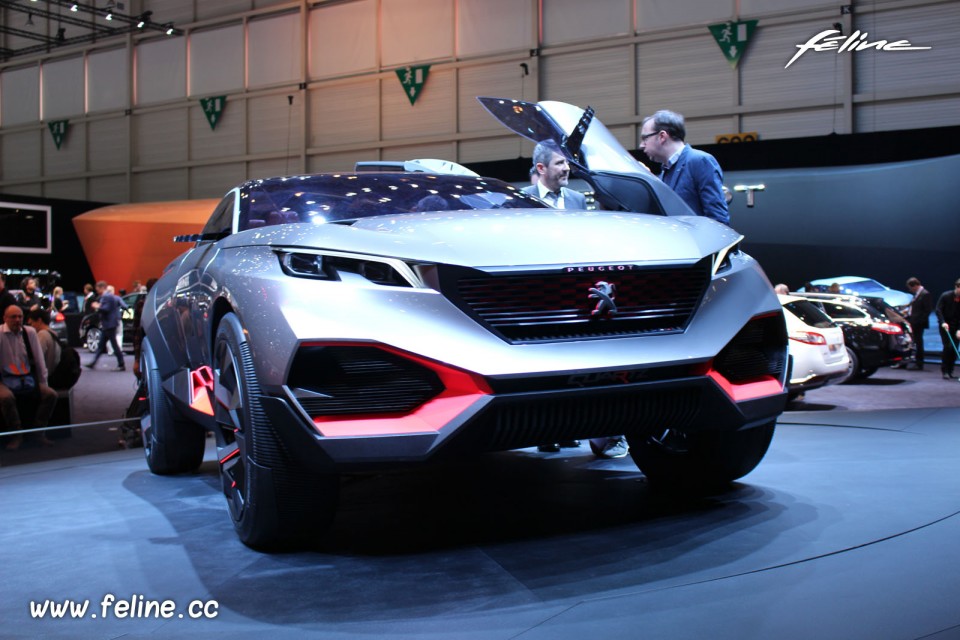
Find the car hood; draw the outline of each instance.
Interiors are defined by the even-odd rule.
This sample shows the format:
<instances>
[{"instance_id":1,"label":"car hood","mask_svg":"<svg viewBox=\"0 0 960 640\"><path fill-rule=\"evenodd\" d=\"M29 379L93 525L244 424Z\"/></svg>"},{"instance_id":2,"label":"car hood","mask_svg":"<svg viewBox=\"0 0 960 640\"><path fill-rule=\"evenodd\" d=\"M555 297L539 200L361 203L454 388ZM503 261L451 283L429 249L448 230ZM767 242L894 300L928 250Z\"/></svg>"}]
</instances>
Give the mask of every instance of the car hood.
<instances>
[{"instance_id":1,"label":"car hood","mask_svg":"<svg viewBox=\"0 0 960 640\"><path fill-rule=\"evenodd\" d=\"M405 260L460 265L470 267L635 262L679 262L694 261L725 248L738 241L741 236L728 227L702 217L672 217L605 211L579 211L544 209L516 209L510 210L420 213L362 219L349 224L291 224L253 230L237 234L222 241L222 248L256 245L324 249L400 258Z\"/></svg>"}]
</instances>

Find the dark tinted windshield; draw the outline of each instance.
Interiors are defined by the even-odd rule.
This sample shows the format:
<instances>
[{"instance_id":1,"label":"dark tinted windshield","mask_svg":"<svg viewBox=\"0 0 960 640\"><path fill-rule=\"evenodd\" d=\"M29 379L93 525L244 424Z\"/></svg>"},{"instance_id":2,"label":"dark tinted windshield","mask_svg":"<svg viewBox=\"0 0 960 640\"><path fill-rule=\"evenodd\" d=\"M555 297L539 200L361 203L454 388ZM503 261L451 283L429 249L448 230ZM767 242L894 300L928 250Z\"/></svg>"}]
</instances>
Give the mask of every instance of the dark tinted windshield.
<instances>
[{"instance_id":1,"label":"dark tinted windshield","mask_svg":"<svg viewBox=\"0 0 960 640\"><path fill-rule=\"evenodd\" d=\"M819 308L815 304L805 300L797 300L782 305L791 312L807 325L819 328L829 327L834 325L833 321Z\"/></svg>"},{"instance_id":2,"label":"dark tinted windshield","mask_svg":"<svg viewBox=\"0 0 960 640\"><path fill-rule=\"evenodd\" d=\"M242 187L239 230L289 223L306 222L318 224L400 213L461 210L512 208L546 208L540 200L522 193L511 185L492 179L474 177L417 173L362 173L358 174L330 174L269 179L252 181Z\"/></svg>"}]
</instances>

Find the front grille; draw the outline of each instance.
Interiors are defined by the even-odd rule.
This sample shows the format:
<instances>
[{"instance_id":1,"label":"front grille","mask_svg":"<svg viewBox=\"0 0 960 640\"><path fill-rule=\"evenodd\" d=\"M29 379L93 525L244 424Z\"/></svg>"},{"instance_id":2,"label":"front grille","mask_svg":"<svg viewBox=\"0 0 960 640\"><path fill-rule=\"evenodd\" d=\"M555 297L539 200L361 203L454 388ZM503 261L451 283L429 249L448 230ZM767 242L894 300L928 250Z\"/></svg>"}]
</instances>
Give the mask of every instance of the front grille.
<instances>
[{"instance_id":1,"label":"front grille","mask_svg":"<svg viewBox=\"0 0 960 640\"><path fill-rule=\"evenodd\" d=\"M540 273L517 275L492 275L470 271L451 279L456 283L443 291L455 304L509 342L520 343L613 337L684 331L696 309L710 279L709 260L704 259L692 266L632 269L624 271L573 273ZM590 299L590 290L602 281L616 286L616 313L594 315L597 299Z\"/></svg>"},{"instance_id":2,"label":"front grille","mask_svg":"<svg viewBox=\"0 0 960 640\"><path fill-rule=\"evenodd\" d=\"M444 387L435 372L411 360L378 348L347 346L305 346L298 351L288 378L288 386L299 394L298 400L301 406L310 417L364 414L402 414L412 411L443 391ZM310 392L322 395L310 396Z\"/></svg>"},{"instance_id":3,"label":"front grille","mask_svg":"<svg viewBox=\"0 0 960 640\"><path fill-rule=\"evenodd\" d=\"M600 389L578 394L558 397L525 398L494 405L480 417L481 423L474 432L483 434L484 442L477 442L477 448L493 451L515 449L551 442L622 434L629 435L643 434L665 426L682 429L690 425L700 410L701 392L699 388L685 387L673 389L643 390L633 389Z\"/></svg>"},{"instance_id":4,"label":"front grille","mask_svg":"<svg viewBox=\"0 0 960 640\"><path fill-rule=\"evenodd\" d=\"M724 348L714 360L714 368L727 379L736 384L765 376L771 376L780 380L786 363L787 339L784 321L781 314L752 319Z\"/></svg>"}]
</instances>

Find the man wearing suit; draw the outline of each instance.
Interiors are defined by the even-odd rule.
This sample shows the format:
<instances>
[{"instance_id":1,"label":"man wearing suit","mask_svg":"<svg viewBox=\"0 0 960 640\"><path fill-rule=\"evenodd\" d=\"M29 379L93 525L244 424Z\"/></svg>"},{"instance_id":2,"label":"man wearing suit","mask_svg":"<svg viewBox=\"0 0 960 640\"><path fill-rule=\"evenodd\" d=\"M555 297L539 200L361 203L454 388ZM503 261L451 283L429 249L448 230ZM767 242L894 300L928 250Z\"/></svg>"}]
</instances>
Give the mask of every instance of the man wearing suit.
<instances>
[{"instance_id":1,"label":"man wearing suit","mask_svg":"<svg viewBox=\"0 0 960 640\"><path fill-rule=\"evenodd\" d=\"M566 187L569 179L570 167L558 144L552 140L544 140L536 144L533 156L533 164L540 179L536 183L522 189L524 193L538 197L545 202L555 208L570 209L586 209L586 199L582 193Z\"/></svg>"},{"instance_id":2,"label":"man wearing suit","mask_svg":"<svg viewBox=\"0 0 960 640\"><path fill-rule=\"evenodd\" d=\"M924 364L924 332L929 326L929 317L934 308L934 301L931 293L923 287L918 278L912 277L907 280L906 285L914 297L910 304L907 319L911 327L915 349L915 357L914 362L916 370L923 370ZM909 368L908 364L903 368Z\"/></svg>"},{"instance_id":3,"label":"man wearing suit","mask_svg":"<svg viewBox=\"0 0 960 640\"><path fill-rule=\"evenodd\" d=\"M729 225L729 213L723 191L722 170L713 155L695 149L685 144L685 123L682 115L671 111L661 110L643 120L639 148L654 161L660 163L663 169L660 178L684 200L697 215L709 217Z\"/></svg>"},{"instance_id":4,"label":"man wearing suit","mask_svg":"<svg viewBox=\"0 0 960 640\"><path fill-rule=\"evenodd\" d=\"M936 305L936 312L940 329L941 338L943 343L943 352L941 362L941 371L944 379L954 379L954 369L957 356L956 348L960 339L960 279L955 281L954 289L943 292Z\"/></svg>"}]
</instances>

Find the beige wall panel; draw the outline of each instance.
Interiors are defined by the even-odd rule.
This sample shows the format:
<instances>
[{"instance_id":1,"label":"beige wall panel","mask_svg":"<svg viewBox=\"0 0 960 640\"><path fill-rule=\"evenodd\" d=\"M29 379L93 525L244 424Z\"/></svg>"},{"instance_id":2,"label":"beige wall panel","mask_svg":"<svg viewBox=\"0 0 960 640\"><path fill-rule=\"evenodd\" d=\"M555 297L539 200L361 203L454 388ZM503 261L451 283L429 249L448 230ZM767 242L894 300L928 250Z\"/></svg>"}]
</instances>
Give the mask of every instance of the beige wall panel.
<instances>
[{"instance_id":1,"label":"beige wall panel","mask_svg":"<svg viewBox=\"0 0 960 640\"><path fill-rule=\"evenodd\" d=\"M254 154L281 151L297 154L300 150L303 134L301 128L301 115L303 107L303 94L297 91L293 104L289 104L287 95L272 95L252 98L247 101L248 119L249 153Z\"/></svg>"},{"instance_id":2,"label":"beige wall panel","mask_svg":"<svg viewBox=\"0 0 960 640\"><path fill-rule=\"evenodd\" d=\"M540 57L542 83L541 100L557 100L583 107L592 106L601 120L606 123L633 116L633 99L629 90L631 69L630 58L633 53L632 45L614 48Z\"/></svg>"},{"instance_id":3,"label":"beige wall panel","mask_svg":"<svg viewBox=\"0 0 960 640\"><path fill-rule=\"evenodd\" d=\"M537 47L537 2L533 0L458 0L457 25L457 44L459 57L468 57L495 53L499 52L532 49Z\"/></svg>"},{"instance_id":4,"label":"beige wall panel","mask_svg":"<svg viewBox=\"0 0 960 640\"><path fill-rule=\"evenodd\" d=\"M700 24L707 25L732 20L735 15L735 0L714 0L708 3L701 0L636 0L637 24L637 32ZM749 14L741 10L741 15Z\"/></svg>"},{"instance_id":5,"label":"beige wall panel","mask_svg":"<svg viewBox=\"0 0 960 640\"><path fill-rule=\"evenodd\" d=\"M579 0L542 0L543 12L543 39L545 45L555 45L567 42L588 40L620 35L627 35L633 32L631 0L593 0L586 2Z\"/></svg>"},{"instance_id":6,"label":"beige wall panel","mask_svg":"<svg viewBox=\"0 0 960 640\"><path fill-rule=\"evenodd\" d=\"M244 38L243 27L240 23L225 27L192 32L189 36L189 96L203 96L216 95L244 88Z\"/></svg>"},{"instance_id":7,"label":"beige wall panel","mask_svg":"<svg viewBox=\"0 0 960 640\"><path fill-rule=\"evenodd\" d=\"M32 65L28 67L4 70L0 75L0 126L7 127L39 121L40 117L40 71L38 65Z\"/></svg>"},{"instance_id":8,"label":"beige wall panel","mask_svg":"<svg viewBox=\"0 0 960 640\"><path fill-rule=\"evenodd\" d=\"M379 139L378 104L381 83L375 79L366 79L359 82L329 85L309 90L308 95L310 114L309 120L310 126L309 147L318 147L359 143ZM397 89L402 95L402 90L398 85Z\"/></svg>"},{"instance_id":9,"label":"beige wall panel","mask_svg":"<svg viewBox=\"0 0 960 640\"><path fill-rule=\"evenodd\" d=\"M388 148L383 149L382 160L401 161L424 158L432 158L449 160L454 157L455 151L455 143L442 143L404 146Z\"/></svg>"},{"instance_id":10,"label":"beige wall panel","mask_svg":"<svg viewBox=\"0 0 960 640\"><path fill-rule=\"evenodd\" d=\"M22 184L5 187L3 191L5 195L17 195L37 197L43 197L42 186L40 183L33 183L29 184Z\"/></svg>"},{"instance_id":11,"label":"beige wall panel","mask_svg":"<svg viewBox=\"0 0 960 640\"><path fill-rule=\"evenodd\" d=\"M383 108L382 120L383 126L383 139L387 140L429 135L454 134L456 129L456 115L454 74L452 70L430 71L420 96L415 105L411 105L397 76L383 80L381 96Z\"/></svg>"},{"instance_id":12,"label":"beige wall panel","mask_svg":"<svg viewBox=\"0 0 960 640\"><path fill-rule=\"evenodd\" d=\"M738 0L741 16L754 16L774 13L795 12L800 11L804 12L815 10L836 10L838 6L846 3L835 0Z\"/></svg>"},{"instance_id":13,"label":"beige wall panel","mask_svg":"<svg viewBox=\"0 0 960 640\"><path fill-rule=\"evenodd\" d=\"M302 29L299 13L288 13L278 16L253 20L248 23L247 79L249 87L266 87L299 82L301 75L301 55Z\"/></svg>"},{"instance_id":14,"label":"beige wall panel","mask_svg":"<svg viewBox=\"0 0 960 640\"><path fill-rule=\"evenodd\" d=\"M43 175L52 177L84 172L86 168L85 163L87 139L87 132L83 123L68 125L68 130L58 150L52 135L47 128L42 137L43 149Z\"/></svg>"},{"instance_id":15,"label":"beige wall panel","mask_svg":"<svg viewBox=\"0 0 960 640\"><path fill-rule=\"evenodd\" d=\"M377 0L360 0L360 1L321 5L310 11L309 18L309 76L315 79L377 69Z\"/></svg>"},{"instance_id":16,"label":"beige wall panel","mask_svg":"<svg viewBox=\"0 0 960 640\"><path fill-rule=\"evenodd\" d=\"M43 146L42 135L50 135L48 130L34 129L33 130L11 133L5 133L0 140L0 180L13 180L37 177L41 175L41 150Z\"/></svg>"},{"instance_id":17,"label":"beige wall panel","mask_svg":"<svg viewBox=\"0 0 960 640\"><path fill-rule=\"evenodd\" d=\"M957 126L960 112L960 96L947 96L942 98L908 99L871 104L855 105L855 131L860 132L891 131L930 127Z\"/></svg>"},{"instance_id":18,"label":"beige wall panel","mask_svg":"<svg viewBox=\"0 0 960 640\"><path fill-rule=\"evenodd\" d=\"M499 97L513 99L522 99L525 84L536 84L535 76L523 76L519 61L500 63L463 68L459 72L459 97L458 101L459 123L459 131L465 132L497 130L503 128L477 101L477 96Z\"/></svg>"},{"instance_id":19,"label":"beige wall panel","mask_svg":"<svg viewBox=\"0 0 960 640\"><path fill-rule=\"evenodd\" d=\"M734 119L731 117L707 117L703 118L685 118L685 124L687 133L686 142L695 146L700 146L708 144L714 144L716 135L721 134L730 133L733 127L732 123ZM637 136L639 136L640 127L637 127Z\"/></svg>"},{"instance_id":20,"label":"beige wall panel","mask_svg":"<svg viewBox=\"0 0 960 640\"><path fill-rule=\"evenodd\" d=\"M466 140L459 143L459 158L455 159L459 163L464 164L497 160L510 159L522 156L530 156L532 152L532 145L528 144L517 135L477 140ZM518 176L516 180L521 180L525 176Z\"/></svg>"},{"instance_id":21,"label":"beige wall panel","mask_svg":"<svg viewBox=\"0 0 960 640\"><path fill-rule=\"evenodd\" d=\"M828 108L796 109L780 112L745 115L742 120L741 131L756 131L762 140L828 135L841 125L843 119L840 107L834 109ZM716 133L731 133L728 129Z\"/></svg>"},{"instance_id":22,"label":"beige wall panel","mask_svg":"<svg viewBox=\"0 0 960 640\"><path fill-rule=\"evenodd\" d=\"M299 159L295 158L280 158L276 159L253 161L249 162L243 180L267 177L274 177L297 174L298 173Z\"/></svg>"},{"instance_id":23,"label":"beige wall panel","mask_svg":"<svg viewBox=\"0 0 960 640\"><path fill-rule=\"evenodd\" d=\"M190 144L189 159L194 160L240 156L245 154L243 131L245 120L244 112L245 101L227 99L216 128L212 130L200 103L191 103L189 108L190 118Z\"/></svg>"},{"instance_id":24,"label":"beige wall panel","mask_svg":"<svg viewBox=\"0 0 960 640\"><path fill-rule=\"evenodd\" d=\"M708 112L713 109L730 107L735 104L734 87L734 73L708 31L705 35L641 44L637 51L638 98L639 116L649 115L659 109L669 109L681 112L691 111Z\"/></svg>"},{"instance_id":25,"label":"beige wall panel","mask_svg":"<svg viewBox=\"0 0 960 640\"><path fill-rule=\"evenodd\" d=\"M165 170L140 172L132 175L132 202L148 202L189 199L188 186L188 172L186 168Z\"/></svg>"},{"instance_id":26,"label":"beige wall panel","mask_svg":"<svg viewBox=\"0 0 960 640\"><path fill-rule=\"evenodd\" d=\"M186 94L186 37L164 37L142 42L136 46L136 72L135 103L139 105L149 104L184 98Z\"/></svg>"},{"instance_id":27,"label":"beige wall panel","mask_svg":"<svg viewBox=\"0 0 960 640\"><path fill-rule=\"evenodd\" d=\"M381 0L381 64L385 67L390 67L417 63L434 60L452 58L454 54L454 0Z\"/></svg>"},{"instance_id":28,"label":"beige wall panel","mask_svg":"<svg viewBox=\"0 0 960 640\"><path fill-rule=\"evenodd\" d=\"M250 10L253 6L251 0L227 0L205 1L197 0L195 6L196 20L205 20L222 16L226 16L236 13L241 13Z\"/></svg>"},{"instance_id":29,"label":"beige wall panel","mask_svg":"<svg viewBox=\"0 0 960 640\"><path fill-rule=\"evenodd\" d=\"M130 104L130 59L126 48L115 48L107 50L92 52L87 58L87 113L93 112L124 109Z\"/></svg>"},{"instance_id":30,"label":"beige wall panel","mask_svg":"<svg viewBox=\"0 0 960 640\"><path fill-rule=\"evenodd\" d=\"M190 188L189 198L193 199L214 198L220 198L231 188L246 180L246 167L243 161L225 164L191 167L189 176Z\"/></svg>"},{"instance_id":31,"label":"beige wall panel","mask_svg":"<svg viewBox=\"0 0 960 640\"><path fill-rule=\"evenodd\" d=\"M930 46L929 50L897 51L878 51L874 49L831 55L852 56L855 67L855 93L900 91L907 95L912 90L947 89L956 92L960 90L960 2L954 1L927 7L913 7L856 15L855 28L867 33L867 42L906 40L914 46Z\"/></svg>"},{"instance_id":32,"label":"beige wall panel","mask_svg":"<svg viewBox=\"0 0 960 640\"><path fill-rule=\"evenodd\" d=\"M184 162L188 159L187 148L187 124L188 110L184 108L176 108L162 111L141 113L134 116L133 125L133 143L134 147L133 164L140 166L178 162Z\"/></svg>"},{"instance_id":33,"label":"beige wall panel","mask_svg":"<svg viewBox=\"0 0 960 640\"><path fill-rule=\"evenodd\" d=\"M122 203L130 201L127 178L125 174L93 177L88 180L88 193L87 198L92 201L110 203Z\"/></svg>"},{"instance_id":34,"label":"beige wall panel","mask_svg":"<svg viewBox=\"0 0 960 640\"><path fill-rule=\"evenodd\" d=\"M819 22L805 22L764 27L762 23L756 30L740 63L741 73L741 99L744 106L748 106L795 101L822 100L828 101L839 100L844 95L843 70L840 58L835 54L821 53L813 55L805 54L788 67L784 68L797 51L796 45L829 26Z\"/></svg>"},{"instance_id":35,"label":"beige wall panel","mask_svg":"<svg viewBox=\"0 0 960 640\"><path fill-rule=\"evenodd\" d=\"M127 116L108 119L92 121L87 124L89 170L95 172L102 171L127 170L129 153L128 120Z\"/></svg>"},{"instance_id":36,"label":"beige wall panel","mask_svg":"<svg viewBox=\"0 0 960 640\"><path fill-rule=\"evenodd\" d=\"M73 179L71 180L56 180L45 183L44 188L44 197L51 198L74 200L88 200L86 185L86 180L82 179Z\"/></svg>"},{"instance_id":37,"label":"beige wall panel","mask_svg":"<svg viewBox=\"0 0 960 640\"><path fill-rule=\"evenodd\" d=\"M356 162L361 161L369 161L379 159L379 150L375 149L360 150L337 153L315 155L308 158L308 171L311 173L317 173L343 171L349 171L353 169Z\"/></svg>"},{"instance_id":38,"label":"beige wall panel","mask_svg":"<svg viewBox=\"0 0 960 640\"><path fill-rule=\"evenodd\" d=\"M625 149L629 150L637 148L636 138L639 134L639 125L635 126L631 125L626 125L622 126L613 126L609 127L610 131L619 142L623 145Z\"/></svg>"},{"instance_id":39,"label":"beige wall panel","mask_svg":"<svg viewBox=\"0 0 960 640\"><path fill-rule=\"evenodd\" d=\"M43 64L42 71L42 117L44 121L58 120L80 116L85 113L85 83L84 58L77 56L68 58L48 61Z\"/></svg>"}]
</instances>

